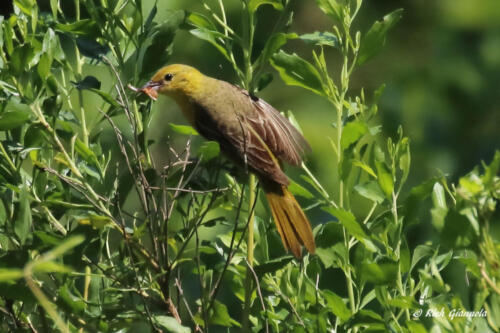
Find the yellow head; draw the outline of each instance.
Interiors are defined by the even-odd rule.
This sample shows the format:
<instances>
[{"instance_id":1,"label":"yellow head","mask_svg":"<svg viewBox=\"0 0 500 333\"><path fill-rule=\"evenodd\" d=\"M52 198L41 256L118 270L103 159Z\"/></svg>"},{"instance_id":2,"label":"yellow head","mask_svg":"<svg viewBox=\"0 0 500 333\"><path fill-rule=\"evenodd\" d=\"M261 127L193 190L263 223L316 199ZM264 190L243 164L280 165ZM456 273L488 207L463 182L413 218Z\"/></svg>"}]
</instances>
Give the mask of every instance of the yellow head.
<instances>
[{"instance_id":1,"label":"yellow head","mask_svg":"<svg viewBox=\"0 0 500 333\"><path fill-rule=\"evenodd\" d=\"M193 97L202 86L203 74L196 69L190 66L179 64L175 64L166 66L157 71L153 78L140 90L155 100L158 93L159 93L176 98Z\"/></svg>"}]
</instances>

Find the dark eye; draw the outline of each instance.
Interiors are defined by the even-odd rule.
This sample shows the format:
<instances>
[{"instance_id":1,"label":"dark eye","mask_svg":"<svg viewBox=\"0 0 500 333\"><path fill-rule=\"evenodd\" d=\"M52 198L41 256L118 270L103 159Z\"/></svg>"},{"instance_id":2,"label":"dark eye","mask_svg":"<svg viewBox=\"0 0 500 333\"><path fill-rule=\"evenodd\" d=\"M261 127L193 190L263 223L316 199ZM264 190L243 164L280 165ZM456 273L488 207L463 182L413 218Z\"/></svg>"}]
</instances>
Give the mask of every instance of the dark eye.
<instances>
[{"instance_id":1,"label":"dark eye","mask_svg":"<svg viewBox=\"0 0 500 333\"><path fill-rule=\"evenodd\" d=\"M173 78L173 74L169 73L165 75L164 78L165 81L171 81Z\"/></svg>"}]
</instances>

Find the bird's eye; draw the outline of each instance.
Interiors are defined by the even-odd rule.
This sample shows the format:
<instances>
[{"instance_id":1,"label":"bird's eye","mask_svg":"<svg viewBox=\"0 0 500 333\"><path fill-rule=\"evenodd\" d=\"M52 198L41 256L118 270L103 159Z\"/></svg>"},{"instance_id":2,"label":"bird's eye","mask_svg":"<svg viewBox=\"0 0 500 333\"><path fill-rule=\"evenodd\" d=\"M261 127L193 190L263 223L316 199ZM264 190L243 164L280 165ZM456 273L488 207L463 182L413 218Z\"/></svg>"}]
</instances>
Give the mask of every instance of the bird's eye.
<instances>
[{"instance_id":1,"label":"bird's eye","mask_svg":"<svg viewBox=\"0 0 500 333\"><path fill-rule=\"evenodd\" d=\"M165 81L171 81L173 78L173 74L169 73L164 76Z\"/></svg>"}]
</instances>

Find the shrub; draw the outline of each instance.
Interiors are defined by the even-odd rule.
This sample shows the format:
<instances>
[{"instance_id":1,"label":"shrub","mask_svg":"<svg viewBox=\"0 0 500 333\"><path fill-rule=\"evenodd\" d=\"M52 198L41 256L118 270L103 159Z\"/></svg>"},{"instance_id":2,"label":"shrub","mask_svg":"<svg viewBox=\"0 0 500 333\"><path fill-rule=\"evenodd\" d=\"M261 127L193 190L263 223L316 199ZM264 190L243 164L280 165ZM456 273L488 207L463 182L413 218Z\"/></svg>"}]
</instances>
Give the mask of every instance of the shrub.
<instances>
[{"instance_id":1,"label":"shrub","mask_svg":"<svg viewBox=\"0 0 500 333\"><path fill-rule=\"evenodd\" d=\"M160 22L156 2L147 13L141 1L104 1L84 0L39 2L32 0L14 0L14 14L0 20L0 138L0 300L4 331L87 331L91 332L216 331L222 327L258 331L392 331L401 332L500 330L499 238L489 230L498 217L495 210L500 191L500 152L489 165L474 169L455 185L439 176L405 191L411 164L410 143L400 127L395 138L383 138L376 116L383 86L372 92L351 90L352 74L380 52L388 32L402 16L402 10L395 10L374 23L366 32L353 31L353 25L361 9L362 1L316 0L317 5L332 21L332 30L299 35L289 31L293 10L288 0L246 0L238 3L241 19L232 27L224 5L231 1L203 2L204 12L176 11ZM168 138L166 145L155 142L152 126L152 103L126 87L142 85L155 70L168 62L175 47L174 38L182 29L212 45L223 60L230 64L239 85L257 94L272 81L269 63L285 83L307 89L330 103L332 128L324 137L331 143L329 154L320 157L333 165L334 192L327 189L305 162L290 189L301 201L312 218L318 251L298 261L284 252L267 210L257 203L258 186L226 161L215 142L200 142L194 128L170 123L167 131L182 141L182 145ZM274 16L274 29L259 48L254 44L259 14L267 6ZM409 244L407 237L416 223L429 218L435 231L424 244ZM312 59L282 50L289 41L301 41L312 49ZM444 272L453 268L468 281L466 293L456 291ZM430 214L421 213L427 199L432 200ZM334 62L326 55L334 52L340 61ZM255 251L247 243L255 240Z\"/></svg>"}]
</instances>

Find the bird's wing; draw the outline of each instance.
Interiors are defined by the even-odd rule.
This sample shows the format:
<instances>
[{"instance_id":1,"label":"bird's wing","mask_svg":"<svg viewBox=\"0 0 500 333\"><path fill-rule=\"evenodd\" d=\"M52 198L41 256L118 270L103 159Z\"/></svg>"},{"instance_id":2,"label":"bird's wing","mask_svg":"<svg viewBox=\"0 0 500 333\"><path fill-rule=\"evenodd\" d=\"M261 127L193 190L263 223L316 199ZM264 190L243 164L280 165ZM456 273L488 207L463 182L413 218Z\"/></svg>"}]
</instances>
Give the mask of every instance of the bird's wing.
<instances>
[{"instance_id":1,"label":"bird's wing","mask_svg":"<svg viewBox=\"0 0 500 333\"><path fill-rule=\"evenodd\" d=\"M247 91L243 91L251 101L254 112L249 112L244 115L246 119L253 129L262 139L276 157L280 160L296 166L301 163L305 153L310 150L310 147L302 135L289 121L274 108L262 99L250 96Z\"/></svg>"},{"instance_id":2,"label":"bird's wing","mask_svg":"<svg viewBox=\"0 0 500 333\"><path fill-rule=\"evenodd\" d=\"M261 99L252 96L246 91L227 83L229 90L235 89L234 94L219 96L213 95L214 99L226 99L227 104L237 106L226 110L225 122L217 121L216 115L208 111L214 109L212 105L200 105L201 111L196 118L196 126L200 133L209 139L218 141L223 149L233 158L238 160L249 166L252 170L260 175L284 185L289 185L289 180L280 167L280 160L293 165L299 165L306 150L310 149L306 141L297 129L273 107ZM222 89L218 91L228 91Z\"/></svg>"},{"instance_id":3,"label":"bird's wing","mask_svg":"<svg viewBox=\"0 0 500 333\"><path fill-rule=\"evenodd\" d=\"M289 181L287 177L281 169L278 160L265 142L246 119L240 115L234 113L234 118L237 122L232 122L233 126L227 126L216 121L207 112L200 112L195 124L198 131L207 139L217 141L220 145L223 151L230 157L246 166L259 175L284 185L288 185Z\"/></svg>"}]
</instances>

